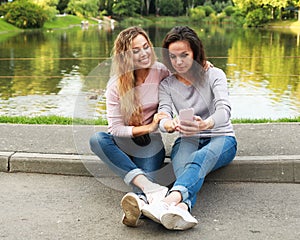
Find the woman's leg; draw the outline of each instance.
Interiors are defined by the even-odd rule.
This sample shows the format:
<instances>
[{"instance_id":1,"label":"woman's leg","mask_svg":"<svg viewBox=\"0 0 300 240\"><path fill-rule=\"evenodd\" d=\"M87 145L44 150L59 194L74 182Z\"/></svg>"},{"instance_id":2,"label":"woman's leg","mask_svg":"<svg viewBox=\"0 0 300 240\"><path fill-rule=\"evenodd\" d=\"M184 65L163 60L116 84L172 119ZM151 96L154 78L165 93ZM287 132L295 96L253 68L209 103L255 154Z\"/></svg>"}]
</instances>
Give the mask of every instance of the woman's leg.
<instances>
[{"instance_id":1,"label":"woman's leg","mask_svg":"<svg viewBox=\"0 0 300 240\"><path fill-rule=\"evenodd\" d=\"M111 168L113 172L122 178L126 184L135 186L134 188L134 192L141 192L140 189L148 191L157 188L157 184L154 184L150 181L157 170L161 167L165 157L165 149L160 135L151 136L151 144L142 147L138 146L133 146L128 143L131 139L129 138L116 138L110 134L103 132L98 132L91 137L90 142L91 150L104 162ZM124 152L127 141L127 150L131 152L135 156L131 156ZM133 147L136 150L133 152ZM121 145L122 149L118 146Z\"/></svg>"},{"instance_id":2,"label":"woman's leg","mask_svg":"<svg viewBox=\"0 0 300 240\"><path fill-rule=\"evenodd\" d=\"M234 159L236 152L236 140L234 137L226 136L221 137L214 137L209 140L208 139L208 143L202 143L206 145L201 148L197 151L191 154L183 172L177 179L171 191L180 191L182 196L182 201L186 203L189 207L191 209L194 205L196 201L196 197L203 184L205 176L210 172L217 169L227 165Z\"/></svg>"},{"instance_id":3,"label":"woman's leg","mask_svg":"<svg viewBox=\"0 0 300 240\"><path fill-rule=\"evenodd\" d=\"M177 178L182 174L189 159L191 154L199 149L199 137L180 137L175 140L175 141L172 148L171 155L172 165L176 178Z\"/></svg>"},{"instance_id":4,"label":"woman's leg","mask_svg":"<svg viewBox=\"0 0 300 240\"><path fill-rule=\"evenodd\" d=\"M130 157L121 150L115 142L112 135L104 132L98 132L93 135L90 139L90 148L103 162L107 164L112 171L117 175L124 179L128 172L132 172L132 175L144 174L144 172L136 166L136 164L132 161Z\"/></svg>"}]
</instances>

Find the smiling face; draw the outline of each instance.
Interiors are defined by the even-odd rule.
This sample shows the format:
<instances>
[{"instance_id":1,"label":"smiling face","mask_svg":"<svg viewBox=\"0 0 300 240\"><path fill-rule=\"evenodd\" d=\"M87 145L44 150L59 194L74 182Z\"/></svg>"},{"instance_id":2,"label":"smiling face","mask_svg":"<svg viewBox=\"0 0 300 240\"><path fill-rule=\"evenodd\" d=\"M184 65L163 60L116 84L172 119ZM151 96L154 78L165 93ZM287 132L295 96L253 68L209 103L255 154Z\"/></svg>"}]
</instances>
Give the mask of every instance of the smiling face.
<instances>
[{"instance_id":1,"label":"smiling face","mask_svg":"<svg viewBox=\"0 0 300 240\"><path fill-rule=\"evenodd\" d=\"M152 62L152 52L151 47L149 43L145 37L141 34L138 34L132 41L132 51L133 61L135 69L141 69L148 68L151 66Z\"/></svg>"},{"instance_id":2,"label":"smiling face","mask_svg":"<svg viewBox=\"0 0 300 240\"><path fill-rule=\"evenodd\" d=\"M174 42L170 44L168 48L169 52L169 56L171 63L173 67L176 71L177 73L182 74L187 73L191 68L193 64L194 60L194 55L189 43L190 42L180 40Z\"/></svg>"}]
</instances>

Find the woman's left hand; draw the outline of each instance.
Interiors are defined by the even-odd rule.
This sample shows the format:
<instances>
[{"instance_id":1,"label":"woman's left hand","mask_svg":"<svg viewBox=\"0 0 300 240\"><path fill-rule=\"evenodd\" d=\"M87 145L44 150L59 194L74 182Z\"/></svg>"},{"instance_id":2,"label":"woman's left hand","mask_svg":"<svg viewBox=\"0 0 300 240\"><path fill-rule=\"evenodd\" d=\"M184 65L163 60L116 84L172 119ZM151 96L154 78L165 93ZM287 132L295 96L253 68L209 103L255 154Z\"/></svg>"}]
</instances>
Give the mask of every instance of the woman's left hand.
<instances>
[{"instance_id":1,"label":"woman's left hand","mask_svg":"<svg viewBox=\"0 0 300 240\"><path fill-rule=\"evenodd\" d=\"M206 71L210 68L213 68L215 66L209 61L205 61L203 65L204 70Z\"/></svg>"},{"instance_id":2,"label":"woman's left hand","mask_svg":"<svg viewBox=\"0 0 300 240\"><path fill-rule=\"evenodd\" d=\"M187 136L191 136L197 134L202 131L205 130L210 129L214 126L214 122L212 118L209 118L205 120L198 116L194 116L194 121L180 121L180 123L177 127L176 130L183 134Z\"/></svg>"}]
</instances>

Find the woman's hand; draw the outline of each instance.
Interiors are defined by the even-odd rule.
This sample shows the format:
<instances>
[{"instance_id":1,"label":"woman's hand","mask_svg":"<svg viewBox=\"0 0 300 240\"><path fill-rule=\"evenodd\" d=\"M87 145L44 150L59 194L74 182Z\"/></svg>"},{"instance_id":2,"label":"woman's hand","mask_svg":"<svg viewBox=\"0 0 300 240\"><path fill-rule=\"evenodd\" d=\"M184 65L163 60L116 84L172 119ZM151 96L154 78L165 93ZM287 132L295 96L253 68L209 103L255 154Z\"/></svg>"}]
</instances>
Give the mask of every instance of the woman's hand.
<instances>
[{"instance_id":1,"label":"woman's hand","mask_svg":"<svg viewBox=\"0 0 300 240\"><path fill-rule=\"evenodd\" d=\"M215 66L209 61L204 61L203 66L203 67L206 72L209 68L213 68Z\"/></svg>"},{"instance_id":2,"label":"woman's hand","mask_svg":"<svg viewBox=\"0 0 300 240\"><path fill-rule=\"evenodd\" d=\"M186 136L191 136L197 134L202 131L205 130L213 128L214 124L214 122L212 118L210 117L205 120L198 116L194 116L194 121L180 121L180 124L175 129Z\"/></svg>"},{"instance_id":3,"label":"woman's hand","mask_svg":"<svg viewBox=\"0 0 300 240\"><path fill-rule=\"evenodd\" d=\"M151 124L149 124L149 133L156 131L158 128L160 120L169 116L167 114L163 112L158 112L160 113L156 113L154 116Z\"/></svg>"},{"instance_id":4,"label":"woman's hand","mask_svg":"<svg viewBox=\"0 0 300 240\"><path fill-rule=\"evenodd\" d=\"M173 133L173 132L178 129L176 129L179 124L179 120L176 116L176 118L167 120L164 124L164 127L168 133Z\"/></svg>"}]
</instances>

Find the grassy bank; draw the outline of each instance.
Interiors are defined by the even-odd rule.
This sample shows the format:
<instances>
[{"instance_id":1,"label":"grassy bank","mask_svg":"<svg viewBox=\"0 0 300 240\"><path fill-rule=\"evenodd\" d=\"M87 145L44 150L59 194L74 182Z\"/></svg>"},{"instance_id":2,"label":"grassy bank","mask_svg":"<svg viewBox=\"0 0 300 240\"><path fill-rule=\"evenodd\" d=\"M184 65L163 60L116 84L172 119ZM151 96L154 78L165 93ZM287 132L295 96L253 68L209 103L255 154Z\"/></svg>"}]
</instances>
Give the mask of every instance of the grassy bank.
<instances>
[{"instance_id":1,"label":"grassy bank","mask_svg":"<svg viewBox=\"0 0 300 240\"><path fill-rule=\"evenodd\" d=\"M4 19L0 18L0 34L1 32L16 31L20 31L20 29L11 24L7 23Z\"/></svg>"},{"instance_id":2,"label":"grassy bank","mask_svg":"<svg viewBox=\"0 0 300 240\"><path fill-rule=\"evenodd\" d=\"M71 15L68 15L64 16L56 17L55 20L46 22L45 23L43 27L43 29L53 29L66 28L74 26L79 26L81 25L81 21L86 20L91 24L97 24L97 22L93 20L89 19L86 19Z\"/></svg>"},{"instance_id":3,"label":"grassy bank","mask_svg":"<svg viewBox=\"0 0 300 240\"><path fill-rule=\"evenodd\" d=\"M132 18L130 17L122 20L119 24L123 26L139 25L143 27L148 26L154 24L161 24L172 27L176 24L190 24L190 18L186 16L173 17L165 16L159 17L153 16L144 17ZM79 26L82 20L88 20L77 16L69 15L65 16L61 16L52 21L47 21L44 25L43 29L51 29L66 28L74 26ZM265 27L270 28L300 28L300 22L293 20L289 20L287 21L280 21L272 22L268 23ZM4 21L4 19L0 19L0 33L4 32L17 31L22 30ZM88 19L90 24L97 24L97 21L91 20L93 19Z\"/></svg>"},{"instance_id":4,"label":"grassy bank","mask_svg":"<svg viewBox=\"0 0 300 240\"><path fill-rule=\"evenodd\" d=\"M5 116L0 116L0 123L24 124L44 124L67 125L107 125L107 121L106 119L102 119L100 118L95 120L89 119L75 119L66 117L54 116L47 116L29 117L15 116L17 117ZM233 119L232 122L236 124L239 123L268 123L291 122L300 122L300 115L299 117L293 118L284 118L276 120L266 119Z\"/></svg>"},{"instance_id":5,"label":"grassy bank","mask_svg":"<svg viewBox=\"0 0 300 240\"><path fill-rule=\"evenodd\" d=\"M65 15L67 16L56 17L55 20L45 22L45 23L42 29L51 29L68 28L74 26L80 26L82 20L88 20L86 19L71 15ZM22 31L22 29L20 29L9 23L5 22L5 20L0 18L0 33L16 31ZM96 20L88 19L89 23L92 24L97 24Z\"/></svg>"}]
</instances>

